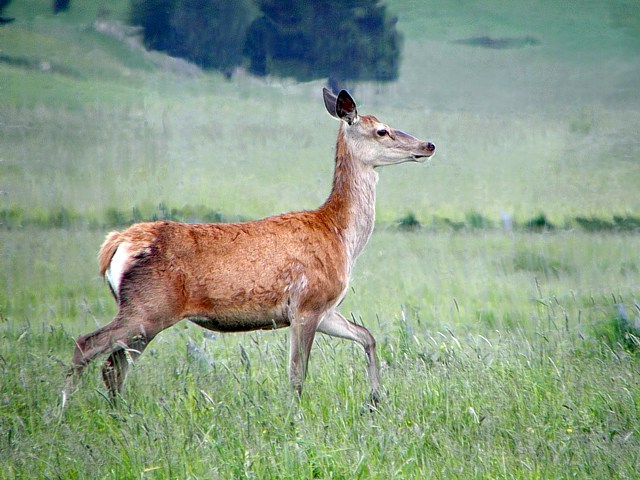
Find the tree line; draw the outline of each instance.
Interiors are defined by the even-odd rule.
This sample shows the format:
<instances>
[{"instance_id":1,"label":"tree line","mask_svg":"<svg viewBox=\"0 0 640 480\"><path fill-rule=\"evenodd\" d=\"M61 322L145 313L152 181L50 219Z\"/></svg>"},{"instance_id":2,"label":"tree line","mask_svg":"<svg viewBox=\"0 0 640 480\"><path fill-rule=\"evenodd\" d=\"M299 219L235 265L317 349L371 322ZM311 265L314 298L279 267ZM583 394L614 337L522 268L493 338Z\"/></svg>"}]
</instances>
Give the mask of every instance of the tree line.
<instances>
[{"instance_id":1,"label":"tree line","mask_svg":"<svg viewBox=\"0 0 640 480\"><path fill-rule=\"evenodd\" d=\"M295 78L304 81L326 77L334 90L346 81L355 80L389 81L397 78L398 74L402 38L396 27L397 18L391 15L381 0L131 0L129 23L142 27L144 44L147 48L166 52L171 55L187 59L206 69L215 69L230 73L237 66L246 65L250 72L259 76L271 75ZM71 8L71 0L52 0L53 13L61 13ZM3 10L12 0L0 0L0 24L14 21L1 15Z\"/></svg>"},{"instance_id":2,"label":"tree line","mask_svg":"<svg viewBox=\"0 0 640 480\"><path fill-rule=\"evenodd\" d=\"M151 49L159 50L190 60L205 69L214 69L230 72L238 65L246 65L251 73L261 76L271 75L292 77L301 80L326 78L336 85L349 80L364 80L387 81L397 78L402 38L396 27L397 19L390 14L384 4L378 0L238 0L231 2L224 0L132 0L130 23L141 26L145 45Z\"/></svg>"}]
</instances>

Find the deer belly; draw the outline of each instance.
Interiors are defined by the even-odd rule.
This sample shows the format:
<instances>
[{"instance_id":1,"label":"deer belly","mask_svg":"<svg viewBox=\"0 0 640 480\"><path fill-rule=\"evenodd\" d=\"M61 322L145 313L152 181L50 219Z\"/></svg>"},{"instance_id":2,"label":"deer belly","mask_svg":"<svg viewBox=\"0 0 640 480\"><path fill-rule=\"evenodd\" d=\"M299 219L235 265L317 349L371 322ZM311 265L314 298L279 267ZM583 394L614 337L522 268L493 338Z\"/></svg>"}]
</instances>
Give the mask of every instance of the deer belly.
<instances>
[{"instance_id":1,"label":"deer belly","mask_svg":"<svg viewBox=\"0 0 640 480\"><path fill-rule=\"evenodd\" d=\"M220 332L240 332L258 330L268 330L286 327L290 325L289 319L281 315L277 315L233 316L235 315L228 316L198 315L187 319L198 325L209 330Z\"/></svg>"},{"instance_id":2,"label":"deer belly","mask_svg":"<svg viewBox=\"0 0 640 480\"><path fill-rule=\"evenodd\" d=\"M305 274L294 276L289 271L276 276L265 267L266 271L256 272L252 275L234 277L218 271L198 281L187 282L184 286L186 291L185 302L181 317L190 320L203 327L211 330L225 332L280 328L290 326L290 319L300 298L305 296L307 282Z\"/></svg>"}]
</instances>

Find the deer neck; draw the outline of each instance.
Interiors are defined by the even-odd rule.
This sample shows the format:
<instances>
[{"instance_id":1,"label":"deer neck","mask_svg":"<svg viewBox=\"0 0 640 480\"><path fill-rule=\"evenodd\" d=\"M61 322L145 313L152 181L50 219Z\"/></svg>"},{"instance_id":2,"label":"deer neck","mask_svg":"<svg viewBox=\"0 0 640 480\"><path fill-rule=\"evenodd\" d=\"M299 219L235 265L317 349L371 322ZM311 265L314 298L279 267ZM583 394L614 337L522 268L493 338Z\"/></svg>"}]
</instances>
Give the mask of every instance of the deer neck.
<instances>
[{"instance_id":1,"label":"deer neck","mask_svg":"<svg viewBox=\"0 0 640 480\"><path fill-rule=\"evenodd\" d=\"M336 151L334 179L331 194L321 209L328 213L328 218L335 228L344 245L349 269L370 238L374 227L375 213L376 186L378 178L377 172L360 158L354 148L350 147L346 140L343 125L339 132Z\"/></svg>"}]
</instances>

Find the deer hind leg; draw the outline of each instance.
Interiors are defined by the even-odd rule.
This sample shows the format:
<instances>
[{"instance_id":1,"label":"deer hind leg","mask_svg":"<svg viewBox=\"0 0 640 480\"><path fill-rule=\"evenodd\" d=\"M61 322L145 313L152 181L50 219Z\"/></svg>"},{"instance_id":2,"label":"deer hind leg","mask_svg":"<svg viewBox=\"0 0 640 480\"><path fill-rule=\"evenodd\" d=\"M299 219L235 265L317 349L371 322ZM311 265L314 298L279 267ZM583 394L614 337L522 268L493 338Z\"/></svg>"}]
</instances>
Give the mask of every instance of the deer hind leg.
<instances>
[{"instance_id":1,"label":"deer hind leg","mask_svg":"<svg viewBox=\"0 0 640 480\"><path fill-rule=\"evenodd\" d=\"M112 398L121 392L129 365L134 360L140 355L148 343L161 331L176 322L158 322L139 320L148 317L130 309L122 307L112 322L88 334L78 337L72 360L72 365L69 371L65 391L69 394L75 383L81 376L84 368L99 355L110 354L102 368L103 379Z\"/></svg>"},{"instance_id":2,"label":"deer hind leg","mask_svg":"<svg viewBox=\"0 0 640 480\"><path fill-rule=\"evenodd\" d=\"M123 331L126 331L126 326L118 314L110 323L94 331L77 338L72 359L72 366L69 372L69 375L80 377L85 367L94 359L98 356L112 349L112 345L119 338L123 336Z\"/></svg>"},{"instance_id":3,"label":"deer hind leg","mask_svg":"<svg viewBox=\"0 0 640 480\"><path fill-rule=\"evenodd\" d=\"M110 323L92 332L81 336L76 339L74 352L71 363L71 367L68 372L65 388L66 395L70 394L77 381L81 376L84 369L90 362L98 356L112 350L113 343L123 336L126 327L119 313Z\"/></svg>"},{"instance_id":4,"label":"deer hind leg","mask_svg":"<svg viewBox=\"0 0 640 480\"><path fill-rule=\"evenodd\" d=\"M375 348L376 344L375 340L371 333L364 327L347 320L344 316L334 310L326 314L318 326L317 330L322 333L332 336L346 339L354 341L362 345L365 351L367 362L367 366L371 387L371 401L374 406L380 401L380 389Z\"/></svg>"},{"instance_id":5,"label":"deer hind leg","mask_svg":"<svg viewBox=\"0 0 640 480\"><path fill-rule=\"evenodd\" d=\"M292 321L291 328L290 358L289 365L289 376L292 387L299 397L301 396L304 381L306 377L308 363L311 349L315 336L318 320L316 315L311 317L299 317Z\"/></svg>"},{"instance_id":6,"label":"deer hind leg","mask_svg":"<svg viewBox=\"0 0 640 480\"><path fill-rule=\"evenodd\" d=\"M142 353L150 341L144 333L140 331L140 334L136 335L129 339L128 343L117 342L117 349L112 352L102 366L102 374L103 380L111 398L115 398L117 394L122 393L126 377L129 367Z\"/></svg>"}]
</instances>

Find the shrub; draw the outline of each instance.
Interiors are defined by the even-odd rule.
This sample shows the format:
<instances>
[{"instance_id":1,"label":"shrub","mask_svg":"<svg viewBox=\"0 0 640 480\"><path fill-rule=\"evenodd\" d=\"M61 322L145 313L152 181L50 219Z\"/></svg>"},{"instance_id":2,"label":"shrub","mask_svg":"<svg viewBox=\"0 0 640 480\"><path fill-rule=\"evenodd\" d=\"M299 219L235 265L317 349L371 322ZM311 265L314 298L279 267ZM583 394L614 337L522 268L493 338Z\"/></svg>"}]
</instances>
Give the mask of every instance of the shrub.
<instances>
[{"instance_id":1,"label":"shrub","mask_svg":"<svg viewBox=\"0 0 640 480\"><path fill-rule=\"evenodd\" d=\"M145 45L149 48L165 51L170 54L185 58L196 63L204 68L226 70L242 63L242 52L247 28L254 15L254 8L251 0L240 0L232 2L224 0L132 0L130 23L142 26Z\"/></svg>"},{"instance_id":2,"label":"shrub","mask_svg":"<svg viewBox=\"0 0 640 480\"><path fill-rule=\"evenodd\" d=\"M556 226L546 218L545 214L541 213L541 214L529 220L524 224L526 229L534 231L554 230Z\"/></svg>"},{"instance_id":3,"label":"shrub","mask_svg":"<svg viewBox=\"0 0 640 480\"><path fill-rule=\"evenodd\" d=\"M613 218L614 223L617 229L623 231L640 231L640 217L628 216L624 216L614 215Z\"/></svg>"},{"instance_id":4,"label":"shrub","mask_svg":"<svg viewBox=\"0 0 640 480\"><path fill-rule=\"evenodd\" d=\"M493 222L489 219L481 214L475 211L471 211L466 214L466 222L469 227L475 229L488 229L493 228Z\"/></svg>"},{"instance_id":5,"label":"shrub","mask_svg":"<svg viewBox=\"0 0 640 480\"><path fill-rule=\"evenodd\" d=\"M387 81L397 79L401 44L401 36L395 27L396 18L389 16L385 6L377 0L321 0L314 2L303 0L260 0L261 15L253 21L247 33L245 55L249 58L251 71L258 75L274 74L284 76L291 76L301 80L317 78L328 78L336 87L345 80L366 80Z\"/></svg>"},{"instance_id":6,"label":"shrub","mask_svg":"<svg viewBox=\"0 0 640 480\"><path fill-rule=\"evenodd\" d=\"M592 216L588 217L579 216L575 218L577 224L586 231L591 232L622 231L640 231L640 218L628 215L626 216L614 215L612 220L609 220Z\"/></svg>"},{"instance_id":7,"label":"shrub","mask_svg":"<svg viewBox=\"0 0 640 480\"><path fill-rule=\"evenodd\" d=\"M593 232L610 231L614 229L614 224L610 221L605 220L600 218L592 217L585 217L579 216L575 218L576 222L580 227L589 232Z\"/></svg>"},{"instance_id":8,"label":"shrub","mask_svg":"<svg viewBox=\"0 0 640 480\"><path fill-rule=\"evenodd\" d=\"M401 217L398 221L398 225L400 229L405 230L416 230L421 228L421 224L416 217L413 212L408 212L405 216Z\"/></svg>"}]
</instances>

